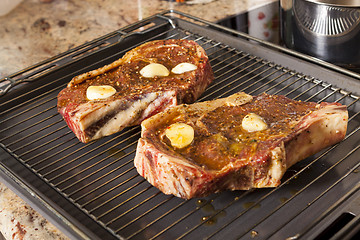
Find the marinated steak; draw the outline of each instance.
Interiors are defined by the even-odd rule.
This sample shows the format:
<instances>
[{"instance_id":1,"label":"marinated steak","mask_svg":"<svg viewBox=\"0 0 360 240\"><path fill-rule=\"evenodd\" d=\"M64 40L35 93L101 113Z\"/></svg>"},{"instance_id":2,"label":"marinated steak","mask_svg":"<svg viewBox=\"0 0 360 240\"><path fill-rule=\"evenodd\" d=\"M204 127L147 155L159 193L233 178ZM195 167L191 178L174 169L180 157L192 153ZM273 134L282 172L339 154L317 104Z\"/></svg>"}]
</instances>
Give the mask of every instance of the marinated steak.
<instances>
[{"instance_id":1,"label":"marinated steak","mask_svg":"<svg viewBox=\"0 0 360 240\"><path fill-rule=\"evenodd\" d=\"M246 190L253 188L275 187L279 185L284 172L292 165L326 147L341 141L346 134L348 114L346 106L336 103L320 103L295 101L283 96L263 94L258 96L251 96L244 93L237 93L226 98L210 101L178 106L158 114L142 122L142 132L139 140L134 163L138 173L163 192L187 199L195 197L203 197L209 194L227 189L232 190Z\"/></svg>"},{"instance_id":2,"label":"marinated steak","mask_svg":"<svg viewBox=\"0 0 360 240\"><path fill-rule=\"evenodd\" d=\"M85 143L117 132L128 126L137 125L147 118L159 112L182 103L193 103L213 80L213 73L207 56L203 48L193 41L171 39L169 40L159 40L146 43L129 51L120 59L108 65L73 78L66 88L59 93L57 106L59 112L80 141Z\"/></svg>"}]
</instances>

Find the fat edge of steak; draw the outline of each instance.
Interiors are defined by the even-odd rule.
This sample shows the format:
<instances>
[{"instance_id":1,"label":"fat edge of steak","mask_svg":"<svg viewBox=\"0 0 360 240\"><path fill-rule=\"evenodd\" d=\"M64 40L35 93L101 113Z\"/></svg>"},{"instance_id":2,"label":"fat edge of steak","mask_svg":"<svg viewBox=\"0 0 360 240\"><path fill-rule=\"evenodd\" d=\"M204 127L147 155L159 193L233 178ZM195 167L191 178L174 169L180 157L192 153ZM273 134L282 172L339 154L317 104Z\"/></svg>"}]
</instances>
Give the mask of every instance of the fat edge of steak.
<instances>
[{"instance_id":1,"label":"fat edge of steak","mask_svg":"<svg viewBox=\"0 0 360 240\"><path fill-rule=\"evenodd\" d=\"M60 92L58 96L58 111L63 117L69 127L75 134L79 140L85 143L95 139L110 135L119 131L126 127L140 124L145 119L159 112L182 103L189 103L193 102L202 94L213 79L213 73L207 56L203 48L193 41L171 39L169 40L159 40L146 43L126 53L123 58L116 61L99 69L74 77L67 87ZM177 75L173 74L167 77L165 83L160 82L166 78L158 77L154 77L153 81L148 80L146 84L138 84L136 79L141 77L138 70L129 74L126 70L137 68L136 62L142 63L144 62L151 63L164 62L164 59L173 66L181 60L189 59L197 66L196 70ZM100 78L104 78L101 83L110 85L122 92L107 99L90 101L85 97L79 98L79 96L84 96L85 87ZM165 55L177 47L180 49L181 56ZM178 81L176 84L171 83L172 78L178 80L184 78L183 82ZM130 90L122 90L123 87L122 82L125 82L126 86ZM130 64L130 67L122 69L122 67ZM153 54L159 54L158 58ZM186 59L186 54L190 55Z\"/></svg>"},{"instance_id":2,"label":"fat edge of steak","mask_svg":"<svg viewBox=\"0 0 360 240\"><path fill-rule=\"evenodd\" d=\"M218 170L211 170L185 158L169 146L153 137L157 127L170 119L183 115L190 115L196 112L195 116L205 115L220 106L226 106L230 107L236 105L244 107L254 101L252 97L243 93L238 93L227 98L206 102L177 106L165 112L156 115L142 122L142 136L139 140L134 163L139 174L164 193L187 199L195 197L201 197L224 190L246 190L253 188L274 187L278 186L283 175L288 168L299 161L321 150L342 140L346 135L348 113L346 107L337 103L328 103L314 104L315 109L296 120L290 134L272 139L267 149L256 150L254 154L231 162Z\"/></svg>"}]
</instances>

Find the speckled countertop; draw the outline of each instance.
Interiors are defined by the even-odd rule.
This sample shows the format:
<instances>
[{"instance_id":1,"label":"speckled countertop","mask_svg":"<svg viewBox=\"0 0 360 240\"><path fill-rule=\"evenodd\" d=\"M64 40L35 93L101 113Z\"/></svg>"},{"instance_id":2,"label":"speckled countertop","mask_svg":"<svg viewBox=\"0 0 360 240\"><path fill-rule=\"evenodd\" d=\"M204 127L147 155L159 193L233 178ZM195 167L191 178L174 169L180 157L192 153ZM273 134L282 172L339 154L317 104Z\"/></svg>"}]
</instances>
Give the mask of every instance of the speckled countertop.
<instances>
[{"instance_id":1,"label":"speckled countertop","mask_svg":"<svg viewBox=\"0 0 360 240\"><path fill-rule=\"evenodd\" d=\"M10 74L93 39L123 27L137 21L167 9L174 9L214 22L232 15L240 13L276 0L193 0L180 3L162 0L139 0L130 2L123 0L85 0L81 1L69 0L27 0L22 2L8 14L0 17L0 79ZM0 181L0 230L8 240L13 239L68 239L65 235L35 211L2 183ZM0 0L0 7L4 1Z\"/></svg>"}]
</instances>

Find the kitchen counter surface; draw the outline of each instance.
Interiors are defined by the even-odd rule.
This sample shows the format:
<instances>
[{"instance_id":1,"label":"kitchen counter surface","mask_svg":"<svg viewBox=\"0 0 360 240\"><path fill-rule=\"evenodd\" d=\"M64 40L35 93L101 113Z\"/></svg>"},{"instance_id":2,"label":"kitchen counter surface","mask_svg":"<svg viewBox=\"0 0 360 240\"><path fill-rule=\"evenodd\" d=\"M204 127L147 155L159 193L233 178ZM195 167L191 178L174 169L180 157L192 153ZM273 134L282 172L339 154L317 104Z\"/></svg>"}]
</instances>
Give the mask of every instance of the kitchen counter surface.
<instances>
[{"instance_id":1,"label":"kitchen counter surface","mask_svg":"<svg viewBox=\"0 0 360 240\"><path fill-rule=\"evenodd\" d=\"M86 0L82 1L66 0L28 0L22 2L14 9L5 16L0 16L0 79L15 72L91 40L162 11L170 9L174 9L210 21L214 22L260 6L275 0L193 0L182 3L162 0L154 0L150 1L140 0L134 1L129 5L129 1L107 0ZM8 240L13 239L68 239L65 235L50 223L2 183L0 181L0 231Z\"/></svg>"}]
</instances>

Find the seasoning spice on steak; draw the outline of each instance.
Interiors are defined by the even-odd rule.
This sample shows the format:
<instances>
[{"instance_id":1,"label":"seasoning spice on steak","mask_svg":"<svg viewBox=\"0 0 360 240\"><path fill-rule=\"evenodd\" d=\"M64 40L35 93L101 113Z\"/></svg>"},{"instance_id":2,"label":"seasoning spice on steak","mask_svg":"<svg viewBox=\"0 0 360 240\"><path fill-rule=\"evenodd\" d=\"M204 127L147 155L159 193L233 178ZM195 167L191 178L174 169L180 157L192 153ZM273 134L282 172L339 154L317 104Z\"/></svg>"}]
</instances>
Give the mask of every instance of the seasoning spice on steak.
<instances>
[{"instance_id":1,"label":"seasoning spice on steak","mask_svg":"<svg viewBox=\"0 0 360 240\"><path fill-rule=\"evenodd\" d=\"M330 145L334 144L342 140L346 134L348 114L345 106L338 103L320 103L296 101L282 96L264 94L253 97L244 93L238 93L226 98L189 105L181 105L158 114L142 122L142 134L138 144L135 160L135 165L139 174L166 194L171 194L183 198L203 197L212 193L227 190L246 190L252 188L274 187L278 186L283 175L290 166ZM192 134L183 134L184 130L176 132L175 126L179 125L194 129ZM178 143L186 144L175 145L174 141ZM173 132L168 133L169 129Z\"/></svg>"},{"instance_id":2,"label":"seasoning spice on steak","mask_svg":"<svg viewBox=\"0 0 360 240\"><path fill-rule=\"evenodd\" d=\"M151 41L129 51L120 59L108 65L73 78L66 88L61 91L58 96L58 110L79 140L85 143L120 131L126 127L140 124L143 120L159 112L182 103L192 103L199 97L213 80L213 73L207 56L203 48L193 41L187 40L170 39Z\"/></svg>"}]
</instances>

